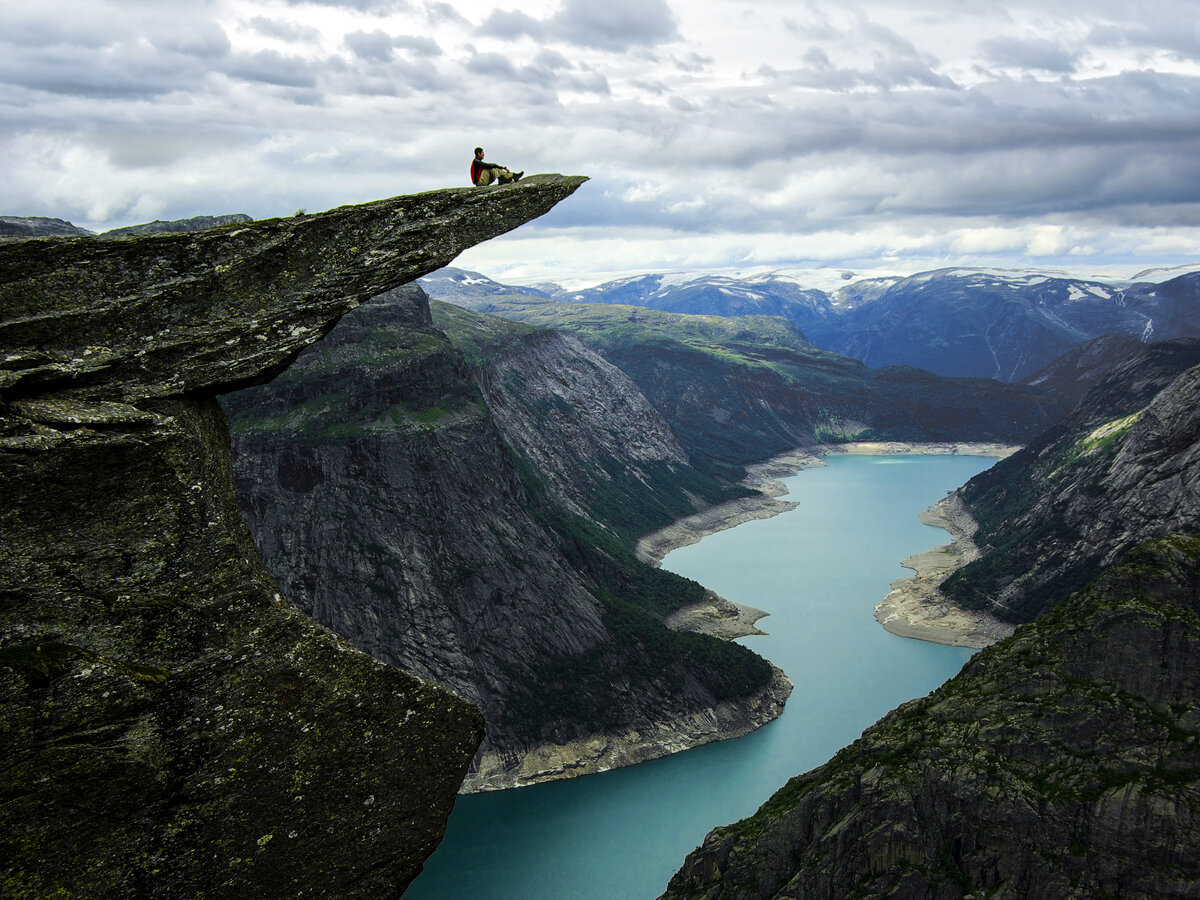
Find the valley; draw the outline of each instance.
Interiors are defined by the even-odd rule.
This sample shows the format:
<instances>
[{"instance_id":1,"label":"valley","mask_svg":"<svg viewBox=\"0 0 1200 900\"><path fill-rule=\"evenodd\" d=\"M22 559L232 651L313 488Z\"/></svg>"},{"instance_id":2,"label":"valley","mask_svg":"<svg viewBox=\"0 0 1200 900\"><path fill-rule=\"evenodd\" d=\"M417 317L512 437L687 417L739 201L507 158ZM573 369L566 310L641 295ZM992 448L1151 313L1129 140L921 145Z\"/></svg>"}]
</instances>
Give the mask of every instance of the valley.
<instances>
[{"instance_id":1,"label":"valley","mask_svg":"<svg viewBox=\"0 0 1200 900\"><path fill-rule=\"evenodd\" d=\"M942 465L986 442L1005 458L956 489L940 508L974 545L913 558L926 605L997 625L976 642L990 645L933 695L911 701L956 671L966 652L888 636L868 614L888 590L873 587L863 626L874 638L955 662L930 682L896 689L848 731L804 725L835 743L815 755L771 764L773 780L796 776L769 800L769 785L706 812L703 826L760 811L703 837L689 819L690 846L664 897L959 896L1187 897L1197 836L1197 274L1189 270L1120 283L966 268L850 283L832 295L778 276L747 279L639 276L584 291L509 286L444 266L465 247L537 218L584 179L533 175L518 186L480 192L451 189L312 215L248 222L246 216L151 224L91 237L57 221L5 219L0 402L6 889L13 896L337 892L344 897L403 891L439 840L456 795L734 757L833 691L799 656L783 665L755 651L771 645L778 607L720 587L721 566L771 578L775 562L729 562L683 577L668 562L693 551L706 556L704 533L754 534L813 505L817 522L799 539L804 552L849 513L847 489L786 497L772 483L784 471L911 463L920 457L856 455L904 446L946 450ZM839 597L859 564L831 547L790 579L788 590L827 563ZM873 508L882 507L882 481L862 498L859 524L847 527L879 543ZM688 847L654 863L661 887ZM346 847L323 853L331 828Z\"/></svg>"}]
</instances>

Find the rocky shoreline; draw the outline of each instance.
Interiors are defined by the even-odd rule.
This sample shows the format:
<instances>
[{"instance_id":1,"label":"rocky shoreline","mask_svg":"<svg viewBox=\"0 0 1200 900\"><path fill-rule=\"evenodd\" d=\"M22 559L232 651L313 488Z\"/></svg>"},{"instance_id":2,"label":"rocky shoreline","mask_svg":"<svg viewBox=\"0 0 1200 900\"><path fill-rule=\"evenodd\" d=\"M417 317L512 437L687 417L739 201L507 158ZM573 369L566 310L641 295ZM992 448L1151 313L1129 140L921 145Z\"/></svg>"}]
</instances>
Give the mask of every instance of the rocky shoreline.
<instances>
[{"instance_id":1,"label":"rocky shoreline","mask_svg":"<svg viewBox=\"0 0 1200 900\"><path fill-rule=\"evenodd\" d=\"M650 723L646 726L619 734L595 735L560 744L545 744L521 754L484 753L468 773L458 793L468 794L507 789L598 773L659 758L716 741L742 737L778 717L794 686L782 670L774 667L771 680L750 697L734 702L726 701L678 720Z\"/></svg>"},{"instance_id":2,"label":"rocky shoreline","mask_svg":"<svg viewBox=\"0 0 1200 900\"><path fill-rule=\"evenodd\" d=\"M777 717L793 687L785 673L775 667L771 681L747 701L723 703L680 720L656 723L619 734L590 736L562 744L546 744L519 754L484 753L464 780L460 795L507 789L596 773L655 759L714 741L741 737ZM896 581L889 596L876 608L876 618L888 630L901 636L960 646L982 647L1009 635L1013 627L987 616L949 605L935 590L950 572L979 554L970 539L975 524L954 493L921 516L923 522L949 530L955 541L905 560L903 564L917 572L915 577ZM641 538L636 548L640 560L658 566L667 553L744 522L768 518L796 507L795 502L777 499L788 491L781 480L806 468L823 465L823 456L846 453L867 455L914 454L957 454L1005 457L1020 448L992 443L927 443L861 442L800 448L748 467L743 484L760 493L703 510ZM675 630L699 632L726 639L764 633L755 624L769 612L735 603L709 590L704 601L675 611L664 622Z\"/></svg>"},{"instance_id":3,"label":"rocky shoreline","mask_svg":"<svg viewBox=\"0 0 1200 900\"><path fill-rule=\"evenodd\" d=\"M901 565L914 571L916 575L892 582L890 593L875 608L874 617L887 631L902 637L914 638L943 644L981 649L1011 635L1016 628L985 612L968 610L945 598L940 591L940 585L953 572L982 555L973 540L977 525L956 491L921 514L923 524L942 528L951 534L952 542L915 555L903 561Z\"/></svg>"},{"instance_id":4,"label":"rocky shoreline","mask_svg":"<svg viewBox=\"0 0 1200 900\"><path fill-rule=\"evenodd\" d=\"M921 515L923 523L946 529L952 535L953 543L913 556L901 564L916 571L916 576L892 582L890 594L876 607L875 617L886 630L899 636L973 648L984 647L1012 634L1013 627L987 614L964 609L943 598L937 589L948 575L980 554L971 539L977 526L954 494ZM759 496L746 497L706 509L641 538L636 546L639 559L656 566L672 550L698 542L702 538L752 520L769 518L796 507L794 502L777 499L788 491L780 480L809 467L824 465L821 457L838 454L881 455L904 454L974 455L1004 458L1019 450L1019 446L984 442L855 442L798 448L747 468L744 485L759 491ZM704 602L676 611L666 623L677 630L699 631L728 639L762 632L753 623L769 613L736 604L711 592Z\"/></svg>"},{"instance_id":5,"label":"rocky shoreline","mask_svg":"<svg viewBox=\"0 0 1200 900\"><path fill-rule=\"evenodd\" d=\"M677 631L705 633L729 641L739 637L767 634L756 626L757 621L769 615L766 611L746 605L734 603L710 590L706 594L704 601L681 608L670 614L663 622L670 628Z\"/></svg>"},{"instance_id":6,"label":"rocky shoreline","mask_svg":"<svg viewBox=\"0 0 1200 900\"><path fill-rule=\"evenodd\" d=\"M941 442L853 442L841 444L827 444L795 449L750 466L741 484L760 492L760 496L745 497L705 509L640 538L636 547L638 558L656 567L670 551L696 543L705 537L753 520L770 518L796 507L794 502L776 499L788 491L781 480L806 468L823 465L822 457L840 454L875 455L914 454L978 455L1004 458L1017 451L1019 446L995 443Z\"/></svg>"}]
</instances>

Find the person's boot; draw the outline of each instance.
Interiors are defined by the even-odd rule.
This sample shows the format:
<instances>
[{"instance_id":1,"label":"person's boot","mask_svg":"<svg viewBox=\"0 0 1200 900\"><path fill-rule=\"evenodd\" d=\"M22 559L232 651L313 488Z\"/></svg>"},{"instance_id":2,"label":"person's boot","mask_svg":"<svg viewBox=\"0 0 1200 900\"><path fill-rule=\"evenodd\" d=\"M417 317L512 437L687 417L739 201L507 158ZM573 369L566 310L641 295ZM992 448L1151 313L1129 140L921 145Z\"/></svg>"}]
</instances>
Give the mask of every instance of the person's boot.
<instances>
[{"instance_id":1,"label":"person's boot","mask_svg":"<svg viewBox=\"0 0 1200 900\"><path fill-rule=\"evenodd\" d=\"M524 173L522 169L522 171L514 173L512 180L514 183L520 180Z\"/></svg>"}]
</instances>

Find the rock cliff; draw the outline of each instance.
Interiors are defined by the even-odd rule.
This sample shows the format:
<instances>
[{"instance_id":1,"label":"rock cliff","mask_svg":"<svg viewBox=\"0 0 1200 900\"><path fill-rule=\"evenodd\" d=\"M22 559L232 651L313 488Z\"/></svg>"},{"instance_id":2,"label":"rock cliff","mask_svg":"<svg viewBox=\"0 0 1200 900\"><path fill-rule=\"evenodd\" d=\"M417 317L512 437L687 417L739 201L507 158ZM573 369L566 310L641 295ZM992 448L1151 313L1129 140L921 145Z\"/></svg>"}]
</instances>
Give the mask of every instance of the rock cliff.
<instances>
[{"instance_id":1,"label":"rock cliff","mask_svg":"<svg viewBox=\"0 0 1200 900\"><path fill-rule=\"evenodd\" d=\"M1171 535L1137 550L1088 588L1011 638L980 653L952 680L928 697L901 706L825 765L791 781L748 820L711 832L672 880L663 900L738 898L949 900L984 897L1035 900L1090 900L1101 897L1153 900L1194 897L1200 878L1200 684L1200 539Z\"/></svg>"},{"instance_id":2,"label":"rock cliff","mask_svg":"<svg viewBox=\"0 0 1200 900\"><path fill-rule=\"evenodd\" d=\"M492 415L510 447L543 478L555 499L569 510L632 539L704 507L751 493L697 472L675 432L630 378L570 333L522 325L493 316L477 314L446 303L431 303L434 321L466 356Z\"/></svg>"},{"instance_id":3,"label":"rock cliff","mask_svg":"<svg viewBox=\"0 0 1200 900\"><path fill-rule=\"evenodd\" d=\"M227 425L214 396L230 387L269 379L364 300L442 266L467 246L521 225L572 193L584 179L543 176L503 190L440 190L297 218L234 225L197 233L128 238L52 238L0 244L0 676L0 872L6 897L396 896L415 875L441 836L458 784L483 734L478 712L454 695L369 657L295 610L263 567L234 503Z\"/></svg>"},{"instance_id":4,"label":"rock cliff","mask_svg":"<svg viewBox=\"0 0 1200 900\"><path fill-rule=\"evenodd\" d=\"M1086 396L1063 424L1038 438L1023 450L973 479L958 492L980 527L974 538L984 555L953 574L941 587L946 596L969 608L986 610L1011 622L1029 621L1062 597L1082 587L1102 569L1141 542L1176 531L1200 531L1200 339L1180 339L1147 346L1142 352L1117 364Z\"/></svg>"},{"instance_id":5,"label":"rock cliff","mask_svg":"<svg viewBox=\"0 0 1200 900\"><path fill-rule=\"evenodd\" d=\"M274 382L226 397L233 435L239 502L269 569L301 608L363 649L451 689L480 706L488 735L463 789L492 789L598 771L745 732L779 714L788 686L769 664L741 646L667 629L661 620L674 609L704 596L701 586L639 563L598 511L632 505L631 518L656 514L618 490L636 482L644 495L666 496L672 486L644 486L661 465L686 469L678 443L624 376L569 338L528 329L495 333L484 319L456 325L457 347L432 320L427 298L416 286L393 291L345 317L337 329ZM598 521L573 515L586 504ZM677 485L673 500L692 507ZM674 515L659 504L659 522Z\"/></svg>"}]
</instances>

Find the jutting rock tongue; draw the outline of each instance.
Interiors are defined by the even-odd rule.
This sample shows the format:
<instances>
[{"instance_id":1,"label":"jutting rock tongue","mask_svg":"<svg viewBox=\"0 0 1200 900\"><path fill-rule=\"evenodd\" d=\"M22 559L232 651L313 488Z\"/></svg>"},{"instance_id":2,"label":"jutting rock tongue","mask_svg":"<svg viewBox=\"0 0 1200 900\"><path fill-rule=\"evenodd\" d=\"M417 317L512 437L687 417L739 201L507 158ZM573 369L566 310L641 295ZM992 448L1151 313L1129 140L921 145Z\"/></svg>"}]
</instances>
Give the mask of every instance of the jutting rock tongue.
<instances>
[{"instance_id":1,"label":"jutting rock tongue","mask_svg":"<svg viewBox=\"0 0 1200 900\"><path fill-rule=\"evenodd\" d=\"M234 504L227 428L214 396L234 386L268 380L362 301L448 263L462 250L543 214L586 179L545 176L493 191L443 190L300 217L177 234L115 238L49 238L0 244L0 729L0 893L13 897L398 896L440 839L462 775L483 736L479 712L453 695L370 658L294 610L265 571Z\"/></svg>"},{"instance_id":2,"label":"jutting rock tongue","mask_svg":"<svg viewBox=\"0 0 1200 900\"><path fill-rule=\"evenodd\" d=\"M533 176L515 186L494 190L448 189L341 208L314 215L264 221L183 234L162 234L139 238L57 238L0 244L0 371L6 398L46 392L79 398L128 399L169 396L201 390L216 393L273 378L303 348L323 336L343 314L376 295L442 267L466 249L542 215L586 181L583 177Z\"/></svg>"}]
</instances>

